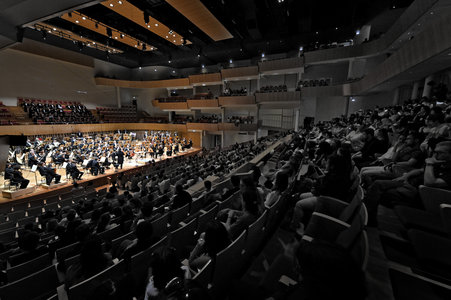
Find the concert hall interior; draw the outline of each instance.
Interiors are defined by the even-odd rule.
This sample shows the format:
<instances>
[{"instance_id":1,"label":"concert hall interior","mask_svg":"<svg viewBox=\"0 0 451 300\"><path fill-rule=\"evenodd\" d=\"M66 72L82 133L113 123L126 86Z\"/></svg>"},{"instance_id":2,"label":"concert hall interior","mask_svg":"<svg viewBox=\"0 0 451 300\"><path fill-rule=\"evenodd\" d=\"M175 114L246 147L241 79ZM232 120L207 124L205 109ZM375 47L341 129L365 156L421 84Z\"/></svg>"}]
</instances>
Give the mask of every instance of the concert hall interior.
<instances>
[{"instance_id":1,"label":"concert hall interior","mask_svg":"<svg viewBox=\"0 0 451 300\"><path fill-rule=\"evenodd\" d=\"M0 299L120 300L185 299L233 299L372 300L451 299L451 91L451 0L12 0L1 0L0 13Z\"/></svg>"}]
</instances>

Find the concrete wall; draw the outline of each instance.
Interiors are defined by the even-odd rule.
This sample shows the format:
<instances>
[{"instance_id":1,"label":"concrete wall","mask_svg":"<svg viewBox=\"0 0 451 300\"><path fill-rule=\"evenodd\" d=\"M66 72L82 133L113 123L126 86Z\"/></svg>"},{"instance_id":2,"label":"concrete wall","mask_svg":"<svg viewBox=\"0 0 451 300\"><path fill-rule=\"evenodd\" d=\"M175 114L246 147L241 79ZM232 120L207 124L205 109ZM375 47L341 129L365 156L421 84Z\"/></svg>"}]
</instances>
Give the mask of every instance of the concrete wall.
<instances>
[{"instance_id":1,"label":"concrete wall","mask_svg":"<svg viewBox=\"0 0 451 300\"><path fill-rule=\"evenodd\" d=\"M0 52L0 101L9 106L17 106L17 97L26 97L50 100L78 101L84 104L89 108L94 108L97 106L114 106L116 102L116 93L114 87L100 86L96 86L94 80L94 69L89 67L79 65L52 59L11 49L7 49Z\"/></svg>"}]
</instances>

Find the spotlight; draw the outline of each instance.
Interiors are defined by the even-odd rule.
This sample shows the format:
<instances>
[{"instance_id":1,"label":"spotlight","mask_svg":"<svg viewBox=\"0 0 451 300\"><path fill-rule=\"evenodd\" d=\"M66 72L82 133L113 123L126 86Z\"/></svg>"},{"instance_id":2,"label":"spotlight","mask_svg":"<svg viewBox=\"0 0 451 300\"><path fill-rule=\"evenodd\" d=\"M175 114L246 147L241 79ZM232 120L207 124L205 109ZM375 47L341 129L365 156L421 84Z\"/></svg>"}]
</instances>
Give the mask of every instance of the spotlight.
<instances>
[{"instance_id":1,"label":"spotlight","mask_svg":"<svg viewBox=\"0 0 451 300\"><path fill-rule=\"evenodd\" d=\"M205 67L204 63L203 65L202 63L202 69L206 68Z\"/></svg>"},{"instance_id":2,"label":"spotlight","mask_svg":"<svg viewBox=\"0 0 451 300\"><path fill-rule=\"evenodd\" d=\"M233 60L231 59L229 59L229 63L232 64L233 62Z\"/></svg>"},{"instance_id":3,"label":"spotlight","mask_svg":"<svg viewBox=\"0 0 451 300\"><path fill-rule=\"evenodd\" d=\"M360 34L360 30L356 30L356 35L359 35Z\"/></svg>"},{"instance_id":4,"label":"spotlight","mask_svg":"<svg viewBox=\"0 0 451 300\"><path fill-rule=\"evenodd\" d=\"M124 38L124 34L120 34L120 38Z\"/></svg>"},{"instance_id":5,"label":"spotlight","mask_svg":"<svg viewBox=\"0 0 451 300\"><path fill-rule=\"evenodd\" d=\"M170 65L172 61L170 60L168 60L168 62Z\"/></svg>"},{"instance_id":6,"label":"spotlight","mask_svg":"<svg viewBox=\"0 0 451 300\"><path fill-rule=\"evenodd\" d=\"M300 46L299 51L302 52L303 50L303 46Z\"/></svg>"},{"instance_id":7,"label":"spotlight","mask_svg":"<svg viewBox=\"0 0 451 300\"><path fill-rule=\"evenodd\" d=\"M150 20L149 15L147 12L144 12L144 21L146 24L149 23Z\"/></svg>"},{"instance_id":8,"label":"spotlight","mask_svg":"<svg viewBox=\"0 0 451 300\"><path fill-rule=\"evenodd\" d=\"M86 17L84 16L81 18L84 20L86 20Z\"/></svg>"},{"instance_id":9,"label":"spotlight","mask_svg":"<svg viewBox=\"0 0 451 300\"><path fill-rule=\"evenodd\" d=\"M169 35L171 35L173 34L173 30L169 30L168 34L169 32Z\"/></svg>"},{"instance_id":10,"label":"spotlight","mask_svg":"<svg viewBox=\"0 0 451 300\"><path fill-rule=\"evenodd\" d=\"M139 70L143 69L141 68L143 67L139 66Z\"/></svg>"},{"instance_id":11,"label":"spotlight","mask_svg":"<svg viewBox=\"0 0 451 300\"><path fill-rule=\"evenodd\" d=\"M265 53L262 53L261 56L263 59L265 57Z\"/></svg>"}]
</instances>

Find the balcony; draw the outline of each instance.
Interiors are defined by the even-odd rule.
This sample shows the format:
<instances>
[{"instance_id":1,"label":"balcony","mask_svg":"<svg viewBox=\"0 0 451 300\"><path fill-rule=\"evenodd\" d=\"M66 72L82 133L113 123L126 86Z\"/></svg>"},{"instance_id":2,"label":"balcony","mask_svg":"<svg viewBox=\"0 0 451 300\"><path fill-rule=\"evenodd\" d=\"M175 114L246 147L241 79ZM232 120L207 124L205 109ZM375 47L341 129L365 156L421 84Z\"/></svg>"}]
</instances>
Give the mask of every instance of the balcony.
<instances>
[{"instance_id":1,"label":"balcony","mask_svg":"<svg viewBox=\"0 0 451 300\"><path fill-rule=\"evenodd\" d=\"M283 92L261 93L257 93L255 94L257 103L264 102L289 102L300 101L301 99L301 92L299 91L295 91L291 92Z\"/></svg>"},{"instance_id":2,"label":"balcony","mask_svg":"<svg viewBox=\"0 0 451 300\"><path fill-rule=\"evenodd\" d=\"M218 103L218 99L207 99L203 100L197 99L192 99L194 100L189 99L188 101L187 99L187 104L188 108L192 109L199 108L215 108L219 107Z\"/></svg>"},{"instance_id":3,"label":"balcony","mask_svg":"<svg viewBox=\"0 0 451 300\"><path fill-rule=\"evenodd\" d=\"M222 84L222 80L221 75L220 73L211 73L207 74L189 75L189 81L192 86L211 85L217 85Z\"/></svg>"},{"instance_id":4,"label":"balcony","mask_svg":"<svg viewBox=\"0 0 451 300\"><path fill-rule=\"evenodd\" d=\"M295 57L293 58L289 58L274 60L259 62L259 69L261 74L268 75L275 75L284 74L297 73L301 72L304 65L302 57Z\"/></svg>"},{"instance_id":5,"label":"balcony","mask_svg":"<svg viewBox=\"0 0 451 300\"><path fill-rule=\"evenodd\" d=\"M246 105L254 105L256 104L254 95L249 95L251 96L229 96L219 97L218 102L219 105L225 107L239 106Z\"/></svg>"},{"instance_id":6,"label":"balcony","mask_svg":"<svg viewBox=\"0 0 451 300\"><path fill-rule=\"evenodd\" d=\"M259 74L258 66L250 66L248 67L243 67L226 69L222 69L221 71L222 79L232 81L246 80L257 79Z\"/></svg>"}]
</instances>

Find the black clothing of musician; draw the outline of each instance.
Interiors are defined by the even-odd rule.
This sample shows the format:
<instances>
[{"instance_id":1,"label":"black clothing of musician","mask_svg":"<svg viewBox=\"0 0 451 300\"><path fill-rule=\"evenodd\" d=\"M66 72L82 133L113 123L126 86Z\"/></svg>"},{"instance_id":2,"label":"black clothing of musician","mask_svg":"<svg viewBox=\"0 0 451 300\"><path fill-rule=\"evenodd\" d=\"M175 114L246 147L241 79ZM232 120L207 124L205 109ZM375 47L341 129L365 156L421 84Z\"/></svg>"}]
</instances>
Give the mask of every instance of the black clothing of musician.
<instances>
[{"instance_id":1,"label":"black clothing of musician","mask_svg":"<svg viewBox=\"0 0 451 300\"><path fill-rule=\"evenodd\" d=\"M38 172L39 170L40 175L46 178L46 184L49 185L50 185L52 180L55 179L55 184L58 184L60 181L61 177L62 176L56 173L55 173L54 169L49 167L43 166L42 162L38 167Z\"/></svg>"},{"instance_id":2,"label":"black clothing of musician","mask_svg":"<svg viewBox=\"0 0 451 300\"><path fill-rule=\"evenodd\" d=\"M116 155L118 160L118 164L119 164L121 169L123 168L124 158L124 153L120 148L116 153Z\"/></svg>"},{"instance_id":3,"label":"black clothing of musician","mask_svg":"<svg viewBox=\"0 0 451 300\"><path fill-rule=\"evenodd\" d=\"M84 173L78 170L77 166L74 163L70 162L69 162L66 167L66 173L71 175L70 176L75 180L80 180L82 176Z\"/></svg>"},{"instance_id":4,"label":"black clothing of musician","mask_svg":"<svg viewBox=\"0 0 451 300\"><path fill-rule=\"evenodd\" d=\"M89 161L86 167L86 168L90 168L91 174L95 176L97 176L99 172L99 170L102 175L104 172L104 168L100 166L99 162L95 159L93 159Z\"/></svg>"},{"instance_id":5,"label":"black clothing of musician","mask_svg":"<svg viewBox=\"0 0 451 300\"><path fill-rule=\"evenodd\" d=\"M9 165L5 170L5 174L4 178L6 179L10 179L11 184L15 185L16 184L20 184L20 189L23 189L27 187L29 183L29 180L25 179L22 175L20 171L16 169Z\"/></svg>"}]
</instances>

